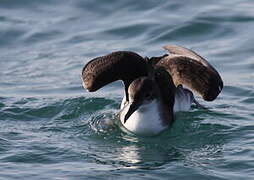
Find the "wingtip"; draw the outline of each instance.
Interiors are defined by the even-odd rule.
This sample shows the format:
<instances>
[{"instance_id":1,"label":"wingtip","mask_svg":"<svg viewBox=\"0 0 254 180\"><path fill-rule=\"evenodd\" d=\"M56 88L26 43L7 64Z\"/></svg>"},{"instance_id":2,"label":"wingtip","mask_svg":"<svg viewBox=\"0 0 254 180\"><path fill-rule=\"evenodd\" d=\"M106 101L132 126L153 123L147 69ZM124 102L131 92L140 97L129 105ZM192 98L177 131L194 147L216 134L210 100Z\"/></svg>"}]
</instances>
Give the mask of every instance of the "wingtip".
<instances>
[{"instance_id":1,"label":"wingtip","mask_svg":"<svg viewBox=\"0 0 254 180\"><path fill-rule=\"evenodd\" d=\"M90 92L88 88L86 86L84 81L83 80L82 78L82 85L85 90L89 92Z\"/></svg>"},{"instance_id":2,"label":"wingtip","mask_svg":"<svg viewBox=\"0 0 254 180\"><path fill-rule=\"evenodd\" d=\"M92 87L87 85L87 84L81 76L82 84L83 88L88 92L93 92L94 91Z\"/></svg>"}]
</instances>

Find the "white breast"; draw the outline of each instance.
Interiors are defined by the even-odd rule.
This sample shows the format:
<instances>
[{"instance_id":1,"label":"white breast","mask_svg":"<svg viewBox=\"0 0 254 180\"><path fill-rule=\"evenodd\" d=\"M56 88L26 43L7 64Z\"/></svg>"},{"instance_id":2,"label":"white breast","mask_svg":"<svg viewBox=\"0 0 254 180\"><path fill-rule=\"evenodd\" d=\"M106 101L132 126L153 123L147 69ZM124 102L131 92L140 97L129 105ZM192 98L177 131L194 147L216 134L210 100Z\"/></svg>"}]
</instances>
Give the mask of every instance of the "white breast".
<instances>
[{"instance_id":1,"label":"white breast","mask_svg":"<svg viewBox=\"0 0 254 180\"><path fill-rule=\"evenodd\" d=\"M124 117L127 112L129 108L129 105L124 106L120 114L120 118L121 122L125 128L134 133L139 135L146 136L151 136L159 133L168 127L165 124L164 126L163 121L159 110L161 105L160 105L157 100L153 100L151 103L142 105L139 108L139 109L134 112L124 124Z\"/></svg>"},{"instance_id":2,"label":"white breast","mask_svg":"<svg viewBox=\"0 0 254 180\"><path fill-rule=\"evenodd\" d=\"M154 135L159 133L168 127L166 126L168 125L163 124L163 118L161 115L161 104L156 100L155 100L148 104L145 104L139 107L139 109L134 112L124 124L124 117L127 112L129 108L129 104L126 105L126 98L124 97L121 104L121 109L120 118L121 122L126 129L136 134L144 136ZM193 96L192 92L183 88L179 87L176 90L175 99L175 103L173 109L174 113L176 112L183 111L189 111L193 102Z\"/></svg>"}]
</instances>

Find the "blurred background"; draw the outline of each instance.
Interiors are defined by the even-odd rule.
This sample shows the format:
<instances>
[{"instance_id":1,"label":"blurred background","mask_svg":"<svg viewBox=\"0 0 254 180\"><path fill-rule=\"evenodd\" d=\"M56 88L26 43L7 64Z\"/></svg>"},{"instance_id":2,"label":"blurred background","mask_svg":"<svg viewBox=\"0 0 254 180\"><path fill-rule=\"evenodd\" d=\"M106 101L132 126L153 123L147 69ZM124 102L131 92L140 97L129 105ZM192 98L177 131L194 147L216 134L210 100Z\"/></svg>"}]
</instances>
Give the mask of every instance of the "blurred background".
<instances>
[{"instance_id":1,"label":"blurred background","mask_svg":"<svg viewBox=\"0 0 254 180\"><path fill-rule=\"evenodd\" d=\"M149 179L167 178L204 179L251 179L254 174L254 123L253 119L254 87L254 2L250 0L223 0L219 1L209 0L184 0L180 1L152 0L128 1L108 0L0 0L0 178L6 179L19 178L78 178L112 179L116 178ZM212 111L201 110L195 107L189 112L177 114L177 121L173 127L159 137L149 138L140 138L121 130L117 123L117 114L123 92L121 82L113 83L95 93L88 93L83 89L80 76L83 67L90 59L119 50L128 50L137 52L142 56L159 56L166 53L161 47L167 44L174 44L192 49L208 60L220 73L224 82L224 89L215 102L208 103L197 99ZM108 122L114 122L109 127Z\"/></svg>"}]
</instances>

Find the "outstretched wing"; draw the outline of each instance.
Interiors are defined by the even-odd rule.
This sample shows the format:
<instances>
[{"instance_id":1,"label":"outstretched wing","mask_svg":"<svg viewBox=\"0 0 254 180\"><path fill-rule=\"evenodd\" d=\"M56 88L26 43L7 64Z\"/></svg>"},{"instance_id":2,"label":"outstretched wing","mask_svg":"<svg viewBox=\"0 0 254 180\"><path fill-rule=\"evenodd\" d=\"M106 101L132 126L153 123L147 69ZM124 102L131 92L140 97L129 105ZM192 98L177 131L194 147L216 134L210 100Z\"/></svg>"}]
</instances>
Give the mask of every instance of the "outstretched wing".
<instances>
[{"instance_id":1,"label":"outstretched wing","mask_svg":"<svg viewBox=\"0 0 254 180\"><path fill-rule=\"evenodd\" d=\"M187 87L196 92L202 96L204 100L208 101L212 101L218 96L221 91L223 87L223 83L221 78L219 74L212 65L207 62L206 60L196 53L188 49L177 46L170 45L163 47L168 50L171 54L162 58L157 62L156 66L161 66L165 68L169 72L173 79L175 85L177 86L181 84Z\"/></svg>"},{"instance_id":2,"label":"outstretched wing","mask_svg":"<svg viewBox=\"0 0 254 180\"><path fill-rule=\"evenodd\" d=\"M104 56L98 57L88 62L85 66L82 71L82 75L83 85L87 90L93 92L110 83L117 80L123 80L125 85L125 91L131 82L138 77L147 75L146 60L139 55L133 52L125 51L117 51Z\"/></svg>"}]
</instances>

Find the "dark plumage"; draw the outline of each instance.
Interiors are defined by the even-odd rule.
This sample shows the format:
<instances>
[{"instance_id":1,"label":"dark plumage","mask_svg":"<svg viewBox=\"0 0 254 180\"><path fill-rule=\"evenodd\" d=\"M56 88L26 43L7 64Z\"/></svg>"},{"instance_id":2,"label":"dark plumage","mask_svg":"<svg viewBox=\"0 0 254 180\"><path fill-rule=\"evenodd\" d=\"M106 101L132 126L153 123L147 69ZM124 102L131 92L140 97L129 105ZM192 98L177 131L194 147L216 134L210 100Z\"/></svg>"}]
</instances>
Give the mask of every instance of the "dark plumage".
<instances>
[{"instance_id":1,"label":"dark plumage","mask_svg":"<svg viewBox=\"0 0 254 180\"><path fill-rule=\"evenodd\" d=\"M136 53L127 51L117 51L104 56L98 57L88 62L82 71L82 78L84 87L89 91L93 92L114 81L119 80L123 80L125 87L125 100L123 109L120 118L124 126L127 120L131 117L133 124L127 123L126 128L130 130L139 133L155 132L149 124L154 123L154 125L160 132L163 128L160 123L151 121L145 127L141 126L139 122L142 122L151 115L146 111L146 115L142 114L143 110L139 112L138 109L143 107L143 104L150 104L148 109L151 109L153 104L161 112L151 110L151 112L155 113L155 117L163 124L171 124L174 119L173 112L176 108L174 107L176 103L178 108L183 106L180 101L187 102L187 103L196 102L191 91L182 87L182 85L194 91L202 96L205 101L213 101L219 94L223 87L223 83L219 74L212 65L211 65L203 58L201 56L190 50L179 46L168 45L168 46L163 47L171 53L159 57L145 58L142 57ZM135 117L131 115L137 111ZM178 102L174 103L176 99Z\"/></svg>"},{"instance_id":2,"label":"dark plumage","mask_svg":"<svg viewBox=\"0 0 254 180\"><path fill-rule=\"evenodd\" d=\"M181 84L193 90L202 96L204 100L211 101L215 99L221 91L223 87L223 82L218 72L204 59L193 51L177 46L169 45L164 47L167 50L172 54L159 57L153 57L146 60L134 52L124 51L117 51L104 56L98 57L90 61L83 69L82 74L82 78L85 88L90 91L93 92L110 83L117 80L122 80L125 85L125 93L129 93L127 91L128 87L132 81L141 76L147 76L149 72L148 63L155 67L163 67L172 77L175 87Z\"/></svg>"}]
</instances>

